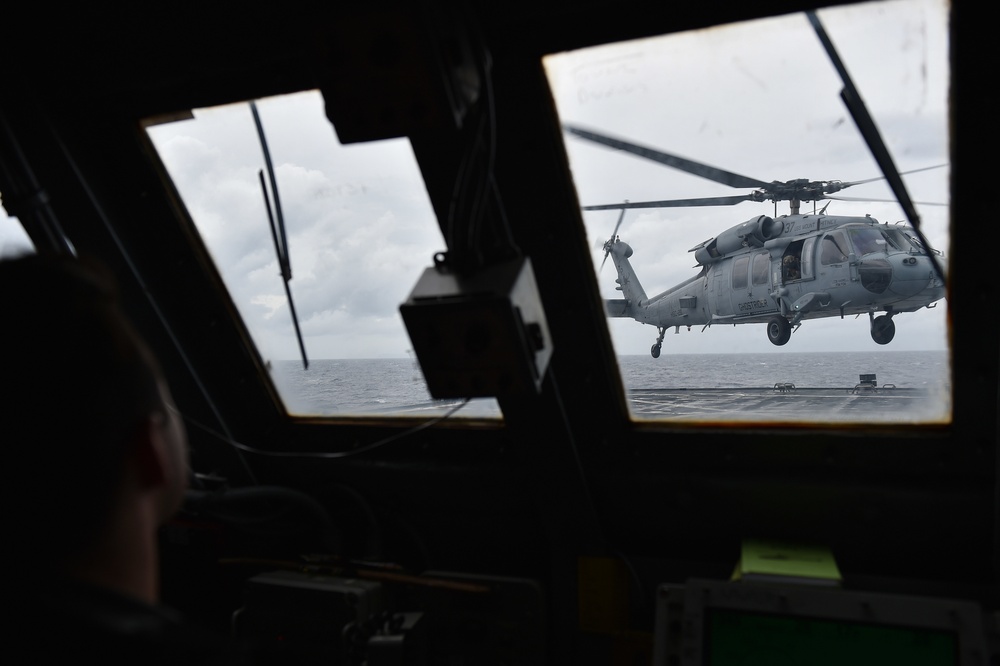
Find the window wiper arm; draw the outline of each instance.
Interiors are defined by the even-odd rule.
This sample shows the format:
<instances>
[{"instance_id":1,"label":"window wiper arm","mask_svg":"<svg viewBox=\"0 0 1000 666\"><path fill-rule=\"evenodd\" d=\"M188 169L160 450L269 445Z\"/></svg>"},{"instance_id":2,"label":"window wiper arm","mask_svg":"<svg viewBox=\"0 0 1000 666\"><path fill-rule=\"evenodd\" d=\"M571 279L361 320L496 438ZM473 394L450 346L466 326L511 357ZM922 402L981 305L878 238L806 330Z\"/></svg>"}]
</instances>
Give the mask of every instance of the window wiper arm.
<instances>
[{"instance_id":1,"label":"window wiper arm","mask_svg":"<svg viewBox=\"0 0 1000 666\"><path fill-rule=\"evenodd\" d=\"M868 146L921 243L927 248L932 248L920 228L919 217L898 171L874 121L818 17L815 11L807 11L806 15L844 84L840 95ZM932 251L929 255L936 273L943 283L946 278L937 260L936 253Z\"/></svg>"},{"instance_id":2,"label":"window wiper arm","mask_svg":"<svg viewBox=\"0 0 1000 666\"><path fill-rule=\"evenodd\" d=\"M286 232L278 192L275 174L260 118L255 103L251 100L250 105L260 141L269 177L274 199L274 213L272 209L262 169L258 173L270 225L271 232L291 314L303 362L304 368L308 370L308 360L289 284L292 277Z\"/></svg>"}]
</instances>

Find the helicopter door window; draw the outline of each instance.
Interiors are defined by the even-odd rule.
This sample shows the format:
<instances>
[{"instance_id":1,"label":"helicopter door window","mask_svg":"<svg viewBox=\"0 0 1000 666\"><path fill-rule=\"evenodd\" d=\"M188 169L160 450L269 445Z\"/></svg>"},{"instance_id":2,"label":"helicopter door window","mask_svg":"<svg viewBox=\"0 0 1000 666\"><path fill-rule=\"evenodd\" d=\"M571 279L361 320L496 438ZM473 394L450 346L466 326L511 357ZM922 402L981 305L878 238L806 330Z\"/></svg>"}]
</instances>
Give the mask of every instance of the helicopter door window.
<instances>
[{"instance_id":1,"label":"helicopter door window","mask_svg":"<svg viewBox=\"0 0 1000 666\"><path fill-rule=\"evenodd\" d=\"M782 272L784 280L798 280L803 277L801 264L802 244L801 240L793 243L789 244L782 259Z\"/></svg>"},{"instance_id":2,"label":"helicopter door window","mask_svg":"<svg viewBox=\"0 0 1000 666\"><path fill-rule=\"evenodd\" d=\"M752 273L753 286L766 285L768 281L770 258L769 254L765 253L754 255Z\"/></svg>"},{"instance_id":3,"label":"helicopter door window","mask_svg":"<svg viewBox=\"0 0 1000 666\"><path fill-rule=\"evenodd\" d=\"M737 258L733 263L732 276L732 288L735 290L742 289L746 289L748 285L748 275L749 257L746 256Z\"/></svg>"},{"instance_id":4,"label":"helicopter door window","mask_svg":"<svg viewBox=\"0 0 1000 666\"><path fill-rule=\"evenodd\" d=\"M797 280L801 278L800 265L799 257L793 254L784 255L782 264L785 280Z\"/></svg>"},{"instance_id":5,"label":"helicopter door window","mask_svg":"<svg viewBox=\"0 0 1000 666\"><path fill-rule=\"evenodd\" d=\"M803 242L800 260L800 266L801 274L803 279L811 279L815 276L814 269L815 246L817 242L817 237L810 237Z\"/></svg>"}]
</instances>

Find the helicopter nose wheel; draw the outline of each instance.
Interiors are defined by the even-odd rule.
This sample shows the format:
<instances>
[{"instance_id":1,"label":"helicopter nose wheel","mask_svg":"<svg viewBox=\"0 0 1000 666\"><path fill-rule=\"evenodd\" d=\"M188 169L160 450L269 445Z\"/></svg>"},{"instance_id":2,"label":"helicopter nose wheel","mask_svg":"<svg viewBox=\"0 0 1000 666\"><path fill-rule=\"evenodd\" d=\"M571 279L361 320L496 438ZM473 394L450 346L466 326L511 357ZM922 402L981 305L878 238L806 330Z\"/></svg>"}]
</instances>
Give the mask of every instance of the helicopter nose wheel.
<instances>
[{"instance_id":1,"label":"helicopter nose wheel","mask_svg":"<svg viewBox=\"0 0 1000 666\"><path fill-rule=\"evenodd\" d=\"M892 319L891 315L883 315L876 317L870 312L871 324L871 337L877 344L884 345L888 344L893 339L895 332L895 325Z\"/></svg>"},{"instance_id":2,"label":"helicopter nose wheel","mask_svg":"<svg viewBox=\"0 0 1000 666\"><path fill-rule=\"evenodd\" d=\"M657 340L652 346L650 350L651 355L654 359L659 358L661 351L662 344L664 337L666 329L665 327L658 327L659 334Z\"/></svg>"},{"instance_id":3,"label":"helicopter nose wheel","mask_svg":"<svg viewBox=\"0 0 1000 666\"><path fill-rule=\"evenodd\" d=\"M777 346L781 346L785 344L789 341L791 334L791 326L789 322L785 317L779 316L775 316L768 321L767 326L767 335L770 342Z\"/></svg>"}]
</instances>

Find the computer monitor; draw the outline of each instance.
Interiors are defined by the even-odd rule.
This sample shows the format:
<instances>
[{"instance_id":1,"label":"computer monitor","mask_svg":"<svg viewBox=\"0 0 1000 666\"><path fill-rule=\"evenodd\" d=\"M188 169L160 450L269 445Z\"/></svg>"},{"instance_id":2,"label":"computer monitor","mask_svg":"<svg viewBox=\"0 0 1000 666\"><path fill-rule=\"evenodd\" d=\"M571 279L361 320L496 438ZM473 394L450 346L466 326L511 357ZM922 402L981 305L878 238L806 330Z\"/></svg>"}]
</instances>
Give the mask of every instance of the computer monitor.
<instances>
[{"instance_id":1,"label":"computer monitor","mask_svg":"<svg viewBox=\"0 0 1000 666\"><path fill-rule=\"evenodd\" d=\"M853 666L904 664L911 666L966 666L989 662L981 607L970 601L854 591L806 585L779 585L699 580L691 580L682 585L661 585L658 590L654 642L654 666L753 666L846 664Z\"/></svg>"}]
</instances>

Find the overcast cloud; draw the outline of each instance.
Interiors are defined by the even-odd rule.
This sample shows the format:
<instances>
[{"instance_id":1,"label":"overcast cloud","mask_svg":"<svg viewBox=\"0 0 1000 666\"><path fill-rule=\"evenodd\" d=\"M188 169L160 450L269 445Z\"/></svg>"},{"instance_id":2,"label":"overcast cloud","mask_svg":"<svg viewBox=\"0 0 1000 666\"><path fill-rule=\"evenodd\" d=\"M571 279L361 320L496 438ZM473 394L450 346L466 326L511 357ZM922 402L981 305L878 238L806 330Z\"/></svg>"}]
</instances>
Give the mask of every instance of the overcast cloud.
<instances>
[{"instance_id":1,"label":"overcast cloud","mask_svg":"<svg viewBox=\"0 0 1000 666\"><path fill-rule=\"evenodd\" d=\"M563 120L765 181L799 178L853 181L882 175L839 97L842 84L803 14L553 56L545 62ZM405 357L410 347L398 310L435 252L446 249L407 140L340 146L317 92L258 102L276 171L291 252L293 296L311 359ZM258 180L264 161L247 103L196 113L197 119L156 126L150 132L265 359L296 359L298 351ZM900 0L822 12L821 17L878 125L900 171L947 163L946 91L948 86L946 8L941 0ZM868 318L808 320L781 350L768 343L762 325L724 326L666 335L663 353L945 349L945 303L936 308L897 317L897 336L888 348L877 346L868 335ZM745 203L730 207L630 211L618 234L636 250L632 262L647 293L656 294L696 273L690 248L753 216L776 213L772 204ZM572 137L565 138L582 205L745 193ZM630 320L608 320L618 353L647 355L657 330ZM948 168L906 176L908 191L915 201L948 203ZM831 202L828 213L872 216L891 223L904 218L898 204ZM920 205L924 232L935 247L948 250L948 207ZM600 247L614 227L618 211L584 212L596 268L603 257ZM11 220L0 220L0 251L23 246L25 237ZM888 186L878 183L847 189L844 196L892 199ZM604 297L617 297L611 261L598 276Z\"/></svg>"},{"instance_id":2,"label":"overcast cloud","mask_svg":"<svg viewBox=\"0 0 1000 666\"><path fill-rule=\"evenodd\" d=\"M433 253L445 249L408 141L404 140L341 146L323 112L323 102L318 93L305 93L257 102L275 170L291 256L293 297L310 358L348 358L405 357L410 346L398 311L423 268L432 264ZM298 350L257 172L266 167L248 103L198 112L195 120L156 126L150 132L265 359L297 358Z\"/></svg>"},{"instance_id":3,"label":"overcast cloud","mask_svg":"<svg viewBox=\"0 0 1000 666\"><path fill-rule=\"evenodd\" d=\"M551 57L545 62L561 117L564 121L765 181L795 179L856 181L882 175L838 94L843 85L805 16L800 14L733 26L718 27L663 39L647 39ZM820 16L879 128L900 171L944 164L948 161L946 102L948 73L945 6L936 0L904 0L823 11ZM944 301L937 308L898 316L896 337L889 347L880 347L869 338L867 318L808 320L780 350L766 341L763 325L721 326L666 336L662 353L733 351L913 350L946 348ZM657 294L695 274L693 255L686 251L734 225L761 214L775 214L774 204L745 202L734 206L628 211L618 235L635 249L632 263L648 295ZM746 193L571 136L565 139L582 205L703 196L723 196ZM645 354L656 337L655 327L617 318L609 321L618 353ZM948 203L948 168L943 168L904 177L913 201ZM890 223L905 219L898 204L832 202L828 214L865 215ZM926 236L934 247L948 251L948 207L921 205L918 209ZM604 256L600 246L613 231L619 212L609 211L584 212L596 266ZM890 189L882 182L849 188L843 196L892 200ZM608 261L599 277L604 297L616 298L614 266ZM788 213L787 204L779 204L778 214Z\"/></svg>"}]
</instances>

